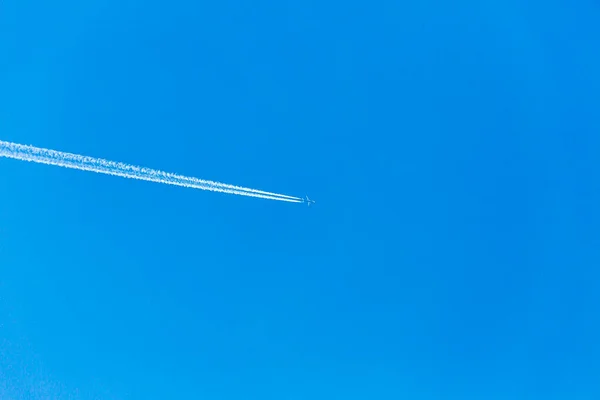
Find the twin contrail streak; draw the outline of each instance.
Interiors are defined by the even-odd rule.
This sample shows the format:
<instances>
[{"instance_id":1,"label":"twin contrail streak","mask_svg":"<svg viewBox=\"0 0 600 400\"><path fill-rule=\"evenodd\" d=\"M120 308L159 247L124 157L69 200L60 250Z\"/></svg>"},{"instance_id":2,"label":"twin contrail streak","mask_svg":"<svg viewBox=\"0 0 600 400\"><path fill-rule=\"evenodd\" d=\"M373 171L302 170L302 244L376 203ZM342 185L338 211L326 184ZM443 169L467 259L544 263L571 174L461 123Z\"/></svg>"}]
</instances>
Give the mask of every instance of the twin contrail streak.
<instances>
[{"instance_id":1,"label":"twin contrail streak","mask_svg":"<svg viewBox=\"0 0 600 400\"><path fill-rule=\"evenodd\" d=\"M169 173L157 170L91 157L8 142L0 141L0 157L12 158L14 159L87 171L133 179L148 181L191 188L251 197L295 203L302 203L303 199L296 197L248 188Z\"/></svg>"}]
</instances>

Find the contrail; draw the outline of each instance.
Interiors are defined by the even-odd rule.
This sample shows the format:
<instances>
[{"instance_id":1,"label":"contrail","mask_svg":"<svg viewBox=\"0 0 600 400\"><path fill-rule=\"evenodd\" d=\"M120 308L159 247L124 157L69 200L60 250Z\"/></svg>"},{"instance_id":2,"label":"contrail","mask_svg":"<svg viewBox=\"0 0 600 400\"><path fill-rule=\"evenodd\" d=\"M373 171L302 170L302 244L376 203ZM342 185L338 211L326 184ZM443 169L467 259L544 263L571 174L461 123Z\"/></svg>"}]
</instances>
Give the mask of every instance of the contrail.
<instances>
[{"instance_id":1,"label":"contrail","mask_svg":"<svg viewBox=\"0 0 600 400\"><path fill-rule=\"evenodd\" d=\"M3 157L32 162L111 175L185 187L224 193L274 200L296 203L304 202L301 198L232 185L175 174L102 159L19 144L0 140L0 157Z\"/></svg>"}]
</instances>

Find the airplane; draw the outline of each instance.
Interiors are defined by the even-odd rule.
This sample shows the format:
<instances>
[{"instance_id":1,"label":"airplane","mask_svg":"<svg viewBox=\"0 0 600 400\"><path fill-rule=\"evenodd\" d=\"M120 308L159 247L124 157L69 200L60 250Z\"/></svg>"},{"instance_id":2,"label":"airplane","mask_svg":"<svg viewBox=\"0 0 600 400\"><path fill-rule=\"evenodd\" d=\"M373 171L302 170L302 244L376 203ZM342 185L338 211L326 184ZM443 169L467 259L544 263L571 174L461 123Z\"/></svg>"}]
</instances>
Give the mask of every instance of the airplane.
<instances>
[{"instance_id":1,"label":"airplane","mask_svg":"<svg viewBox=\"0 0 600 400\"><path fill-rule=\"evenodd\" d=\"M310 200L308 196L307 195L305 200L304 198L304 202L308 204L309 208L310 206L310 205L315 203L315 201L314 200Z\"/></svg>"}]
</instances>

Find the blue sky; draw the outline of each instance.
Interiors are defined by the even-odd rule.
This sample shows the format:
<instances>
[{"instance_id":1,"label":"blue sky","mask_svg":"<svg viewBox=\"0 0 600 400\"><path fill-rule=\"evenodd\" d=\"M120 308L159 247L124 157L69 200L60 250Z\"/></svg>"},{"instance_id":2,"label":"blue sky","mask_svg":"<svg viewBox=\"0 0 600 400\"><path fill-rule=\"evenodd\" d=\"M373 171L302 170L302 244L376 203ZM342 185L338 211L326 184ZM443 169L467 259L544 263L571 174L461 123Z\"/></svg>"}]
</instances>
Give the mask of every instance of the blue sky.
<instances>
[{"instance_id":1,"label":"blue sky","mask_svg":"<svg viewBox=\"0 0 600 400\"><path fill-rule=\"evenodd\" d=\"M600 274L599 151L600 105L600 7L595 1L574 1L408 2L235 2L108 0L50 2L3 0L0 9L0 139L83 154L292 195L308 195L318 201L315 207L223 195L0 159L0 398L5 399L512 399L594 399L600 397Z\"/></svg>"}]
</instances>

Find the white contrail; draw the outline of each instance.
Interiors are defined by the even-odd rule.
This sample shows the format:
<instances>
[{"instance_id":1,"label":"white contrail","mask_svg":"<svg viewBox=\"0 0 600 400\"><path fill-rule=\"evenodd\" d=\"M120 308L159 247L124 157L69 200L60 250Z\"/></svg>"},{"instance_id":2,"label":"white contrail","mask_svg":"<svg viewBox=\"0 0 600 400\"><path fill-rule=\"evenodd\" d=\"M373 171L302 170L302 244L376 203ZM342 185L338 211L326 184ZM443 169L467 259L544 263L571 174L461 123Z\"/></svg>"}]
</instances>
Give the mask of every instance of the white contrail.
<instances>
[{"instance_id":1,"label":"white contrail","mask_svg":"<svg viewBox=\"0 0 600 400\"><path fill-rule=\"evenodd\" d=\"M0 157L4 157L45 164L129 178L211 191L259 198L297 203L304 202L301 198L232 185L174 174L161 171L102 159L19 144L0 140Z\"/></svg>"}]
</instances>

